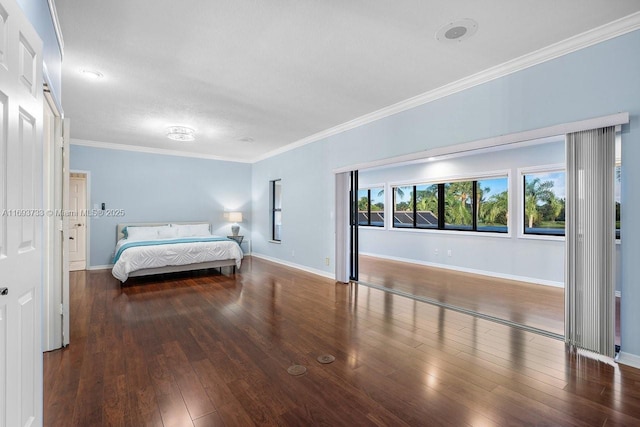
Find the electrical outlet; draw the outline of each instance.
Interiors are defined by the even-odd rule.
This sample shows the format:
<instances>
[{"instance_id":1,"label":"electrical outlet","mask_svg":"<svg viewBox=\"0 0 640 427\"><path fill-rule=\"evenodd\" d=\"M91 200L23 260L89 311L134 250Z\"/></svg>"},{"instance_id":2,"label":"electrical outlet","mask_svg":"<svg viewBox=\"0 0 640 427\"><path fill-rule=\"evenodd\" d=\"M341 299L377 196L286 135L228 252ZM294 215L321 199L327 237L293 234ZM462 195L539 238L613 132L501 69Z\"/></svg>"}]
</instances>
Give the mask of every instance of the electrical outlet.
<instances>
[{"instance_id":1,"label":"electrical outlet","mask_svg":"<svg viewBox=\"0 0 640 427\"><path fill-rule=\"evenodd\" d=\"M452 255L452 250L449 249L447 252L447 254L450 258Z\"/></svg>"},{"instance_id":2,"label":"electrical outlet","mask_svg":"<svg viewBox=\"0 0 640 427\"><path fill-rule=\"evenodd\" d=\"M325 263L328 267L330 264L330 259L331 258L327 257L325 259Z\"/></svg>"}]
</instances>

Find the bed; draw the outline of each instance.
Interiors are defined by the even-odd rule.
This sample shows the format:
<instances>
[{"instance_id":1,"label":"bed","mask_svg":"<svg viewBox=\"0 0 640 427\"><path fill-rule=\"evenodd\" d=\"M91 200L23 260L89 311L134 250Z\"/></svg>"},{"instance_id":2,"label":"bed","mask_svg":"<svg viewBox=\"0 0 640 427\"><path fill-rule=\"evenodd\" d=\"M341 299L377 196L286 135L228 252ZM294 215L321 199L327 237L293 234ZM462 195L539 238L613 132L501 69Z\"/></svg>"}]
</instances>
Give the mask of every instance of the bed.
<instances>
[{"instance_id":1,"label":"bed","mask_svg":"<svg viewBox=\"0 0 640 427\"><path fill-rule=\"evenodd\" d=\"M174 272L189 271L213 268L232 267L234 272L236 268L240 268L243 253L236 241L225 237L210 235L210 224L199 222L175 222L171 223L141 223L117 224L117 242L114 254L114 265L112 271L113 276L123 283L130 277L135 277Z\"/></svg>"}]
</instances>

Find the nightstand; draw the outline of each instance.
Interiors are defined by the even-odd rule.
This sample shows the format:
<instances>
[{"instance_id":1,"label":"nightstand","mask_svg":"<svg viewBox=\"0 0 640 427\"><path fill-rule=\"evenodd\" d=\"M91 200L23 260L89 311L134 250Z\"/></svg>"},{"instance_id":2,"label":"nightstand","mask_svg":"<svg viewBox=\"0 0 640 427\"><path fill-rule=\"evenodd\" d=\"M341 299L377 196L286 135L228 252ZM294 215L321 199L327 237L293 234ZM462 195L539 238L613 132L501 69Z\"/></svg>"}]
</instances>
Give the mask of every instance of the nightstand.
<instances>
[{"instance_id":1,"label":"nightstand","mask_svg":"<svg viewBox=\"0 0 640 427\"><path fill-rule=\"evenodd\" d=\"M228 238L236 241L239 245L244 255L250 255L252 250L251 245L251 239L247 238L246 240L243 236L227 236Z\"/></svg>"}]
</instances>

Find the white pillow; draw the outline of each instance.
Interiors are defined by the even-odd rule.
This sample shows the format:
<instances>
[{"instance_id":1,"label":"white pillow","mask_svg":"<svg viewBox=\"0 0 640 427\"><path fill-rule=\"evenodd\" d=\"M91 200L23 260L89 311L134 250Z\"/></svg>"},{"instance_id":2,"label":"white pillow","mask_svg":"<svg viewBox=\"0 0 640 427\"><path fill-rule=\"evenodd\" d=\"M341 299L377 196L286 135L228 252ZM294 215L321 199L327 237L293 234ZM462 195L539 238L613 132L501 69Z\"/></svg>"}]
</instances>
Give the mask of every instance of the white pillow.
<instances>
[{"instance_id":1,"label":"white pillow","mask_svg":"<svg viewBox=\"0 0 640 427\"><path fill-rule=\"evenodd\" d=\"M203 223L201 224L171 224L172 227L177 229L177 237L194 237L211 236L209 223Z\"/></svg>"},{"instance_id":2,"label":"white pillow","mask_svg":"<svg viewBox=\"0 0 640 427\"><path fill-rule=\"evenodd\" d=\"M163 239L170 239L178 237L178 230L173 227L167 226L160 229L158 231L158 238Z\"/></svg>"},{"instance_id":3,"label":"white pillow","mask_svg":"<svg viewBox=\"0 0 640 427\"><path fill-rule=\"evenodd\" d=\"M159 235L160 230L165 230L170 228L168 224L164 226L128 226L126 229L127 239L131 241L136 240L136 241L143 240L156 240L160 238Z\"/></svg>"}]
</instances>

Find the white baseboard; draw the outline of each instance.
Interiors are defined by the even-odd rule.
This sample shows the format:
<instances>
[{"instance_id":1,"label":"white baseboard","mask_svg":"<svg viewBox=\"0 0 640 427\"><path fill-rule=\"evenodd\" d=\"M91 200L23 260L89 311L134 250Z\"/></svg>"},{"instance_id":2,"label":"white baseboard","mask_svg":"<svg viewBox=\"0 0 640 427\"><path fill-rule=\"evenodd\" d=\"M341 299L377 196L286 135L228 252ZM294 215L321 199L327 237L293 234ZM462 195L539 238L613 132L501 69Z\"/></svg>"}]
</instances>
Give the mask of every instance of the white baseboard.
<instances>
[{"instance_id":1,"label":"white baseboard","mask_svg":"<svg viewBox=\"0 0 640 427\"><path fill-rule=\"evenodd\" d=\"M333 273L328 272L321 270L290 262L275 258L259 253L253 252L250 256L263 259L272 262L290 267L307 272L331 279L336 279Z\"/></svg>"},{"instance_id":2,"label":"white baseboard","mask_svg":"<svg viewBox=\"0 0 640 427\"><path fill-rule=\"evenodd\" d=\"M640 356L628 353L623 352L621 351L618 356L618 360L617 358L618 363L640 369Z\"/></svg>"},{"instance_id":3,"label":"white baseboard","mask_svg":"<svg viewBox=\"0 0 640 427\"><path fill-rule=\"evenodd\" d=\"M451 270L475 274L492 277L530 283L554 287L564 288L564 283L560 282L528 277L495 272L474 269L463 267L437 263L391 256L360 252L360 255L364 255L372 257L391 260L426 266Z\"/></svg>"},{"instance_id":4,"label":"white baseboard","mask_svg":"<svg viewBox=\"0 0 640 427\"><path fill-rule=\"evenodd\" d=\"M108 264L110 265L103 265L91 266L87 267L87 270L93 271L94 270L104 270L111 269L113 268L113 264Z\"/></svg>"}]
</instances>

